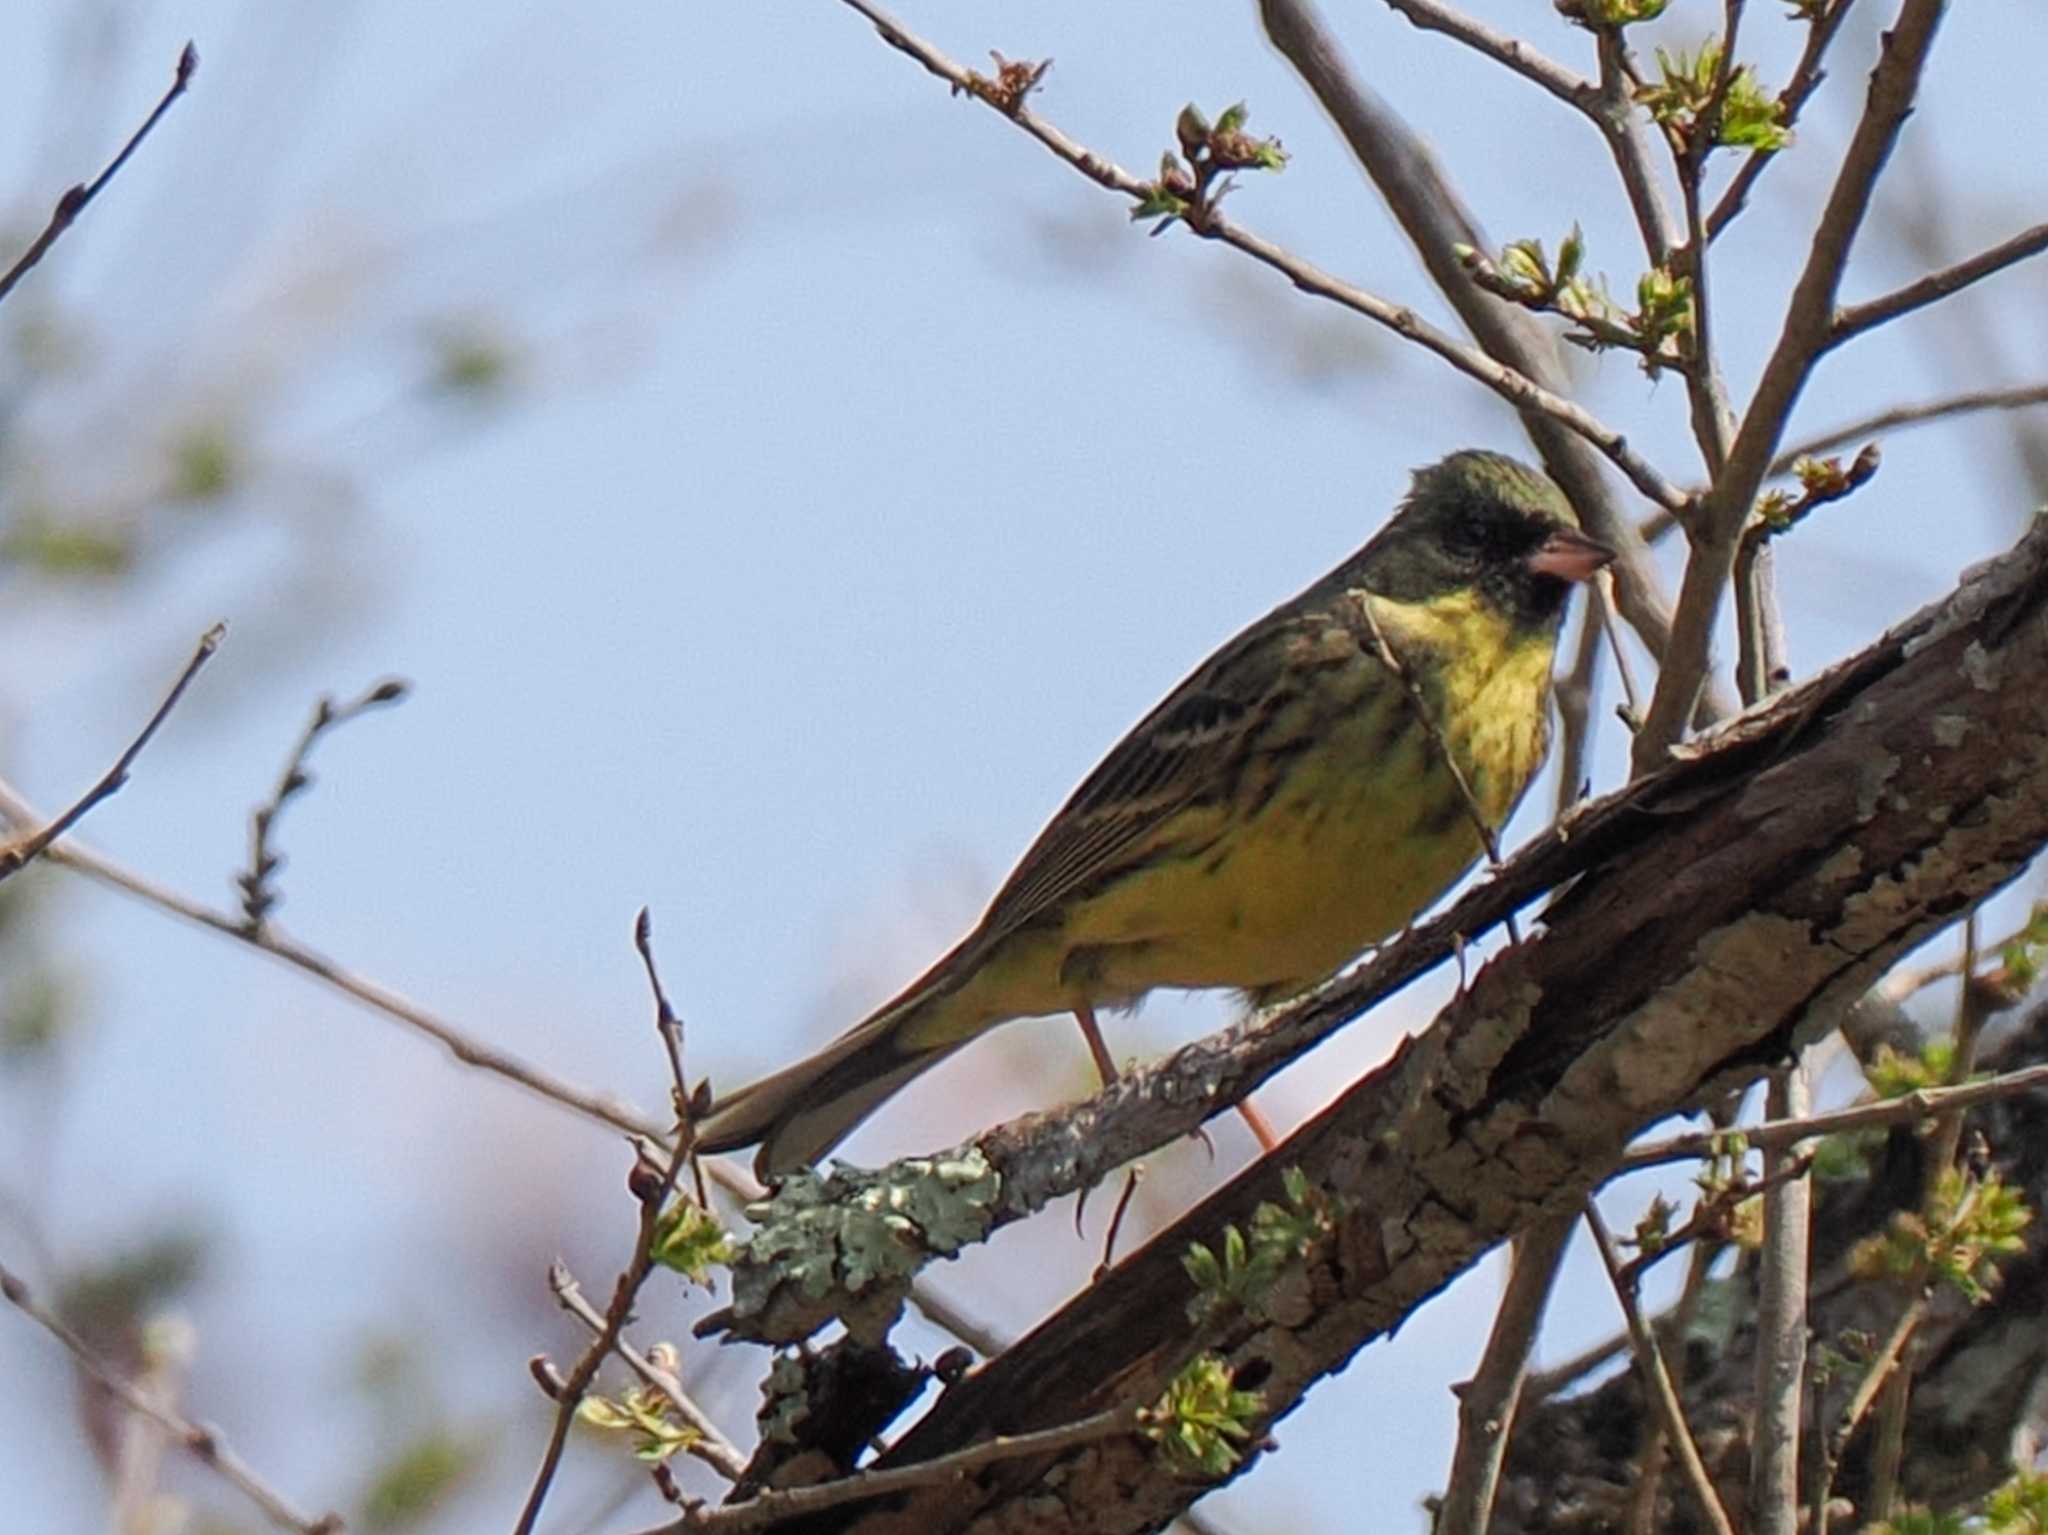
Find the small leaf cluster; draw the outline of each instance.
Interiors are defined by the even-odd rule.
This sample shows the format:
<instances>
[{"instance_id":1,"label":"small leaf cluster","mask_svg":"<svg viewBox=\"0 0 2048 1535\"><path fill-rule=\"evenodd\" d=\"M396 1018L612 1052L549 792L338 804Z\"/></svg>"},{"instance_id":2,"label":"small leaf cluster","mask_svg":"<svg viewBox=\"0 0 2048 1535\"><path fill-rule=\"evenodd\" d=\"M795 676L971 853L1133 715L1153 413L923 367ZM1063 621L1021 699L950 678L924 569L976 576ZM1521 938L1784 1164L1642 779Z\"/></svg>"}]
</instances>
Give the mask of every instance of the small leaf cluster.
<instances>
[{"instance_id":1,"label":"small leaf cluster","mask_svg":"<svg viewBox=\"0 0 2048 1535\"><path fill-rule=\"evenodd\" d=\"M1801 457L1794 462L1793 473L1801 488L1796 496L1788 490L1773 489L1759 498L1751 525L1756 535L1769 538L1788 531L1817 507L1844 498L1870 480L1881 466L1882 454L1876 443L1867 444L1846 466L1839 457Z\"/></svg>"},{"instance_id":2,"label":"small leaf cluster","mask_svg":"<svg viewBox=\"0 0 2048 1535\"><path fill-rule=\"evenodd\" d=\"M1879 1097L1887 1099L1902 1097L1914 1092L1949 1085L1954 1065L1955 1048L1952 1039L1939 1038L1927 1041L1916 1054L1905 1054L1888 1045L1881 1045L1864 1068L1866 1080Z\"/></svg>"},{"instance_id":3,"label":"small leaf cluster","mask_svg":"<svg viewBox=\"0 0 2048 1535\"><path fill-rule=\"evenodd\" d=\"M660 1464L699 1441L699 1431L671 1416L671 1405L665 1395L649 1385L632 1387L617 1398L594 1394L586 1396L577 1406L577 1417L583 1423L602 1432L632 1435L634 1457L647 1463Z\"/></svg>"},{"instance_id":4,"label":"small leaf cluster","mask_svg":"<svg viewBox=\"0 0 2048 1535\"><path fill-rule=\"evenodd\" d=\"M2031 909L2027 923L2007 940L2001 949L1999 967L1986 980L1996 979L2002 990L2018 999L2033 989L2040 979L2044 953L2048 953L2048 902L2037 902Z\"/></svg>"},{"instance_id":5,"label":"small leaf cluster","mask_svg":"<svg viewBox=\"0 0 2048 1535\"><path fill-rule=\"evenodd\" d=\"M1261 1393L1236 1389L1229 1365L1216 1353L1204 1353L1188 1361L1155 1404L1139 1413L1140 1432L1211 1478L1228 1474L1242 1458L1238 1445L1251 1438L1251 1421L1264 1407Z\"/></svg>"},{"instance_id":6,"label":"small leaf cluster","mask_svg":"<svg viewBox=\"0 0 2048 1535\"><path fill-rule=\"evenodd\" d=\"M1645 371L1654 377L1665 367L1682 366L1691 355L1695 326L1692 280L1668 267L1653 268L1638 279L1635 309L1627 309L1613 298L1604 274L1594 279L1581 274L1586 244L1576 225L1562 242L1553 266L1540 239L1521 239L1506 245L1495 260L1469 246L1458 245L1454 252L1467 274L1486 291L1536 312L1553 313L1571 322L1564 339L1590 351L1620 349L1640 353Z\"/></svg>"},{"instance_id":7,"label":"small leaf cluster","mask_svg":"<svg viewBox=\"0 0 2048 1535\"><path fill-rule=\"evenodd\" d=\"M1631 25L1651 21L1662 15L1669 0L1555 0L1557 10L1568 19L1593 30L1616 30Z\"/></svg>"},{"instance_id":8,"label":"small leaf cluster","mask_svg":"<svg viewBox=\"0 0 2048 1535\"><path fill-rule=\"evenodd\" d=\"M1773 153L1790 143L1790 131L1783 123L1779 100L1760 85L1749 65L1737 65L1723 78L1723 45L1719 38L1709 38L1695 53L1656 51L1660 80L1638 86L1635 96L1656 122L1681 143L1697 148L1704 127L1708 134L1708 147L1728 147Z\"/></svg>"},{"instance_id":9,"label":"small leaf cluster","mask_svg":"<svg viewBox=\"0 0 2048 1535\"><path fill-rule=\"evenodd\" d=\"M1271 1288L1287 1265L1308 1253L1314 1244L1334 1230L1334 1215L1327 1197L1317 1190L1299 1167L1291 1167L1282 1175L1287 1205L1263 1202L1254 1210L1249 1237L1234 1224L1225 1225L1218 1250L1193 1242L1181 1262L1199 1294L1189 1309L1197 1319L1223 1306L1252 1308Z\"/></svg>"},{"instance_id":10,"label":"small leaf cluster","mask_svg":"<svg viewBox=\"0 0 2048 1535\"><path fill-rule=\"evenodd\" d=\"M658 1264L678 1272L694 1283L708 1286L711 1268L730 1265L736 1252L729 1235L710 1214L692 1200L679 1197L658 1218L649 1243L649 1257Z\"/></svg>"},{"instance_id":11,"label":"small leaf cluster","mask_svg":"<svg viewBox=\"0 0 2048 1535\"><path fill-rule=\"evenodd\" d=\"M2004 1183L1995 1171L1978 1176L1956 1167L1943 1172L1925 1213L1899 1212L1883 1235L1871 1238L1858 1248L1852 1263L1858 1274L1906 1276L1924 1273L1930 1281L1952 1286L1975 1306L1990 1300L1999 1260L2022 1250L2031 1214L2020 1191Z\"/></svg>"},{"instance_id":12,"label":"small leaf cluster","mask_svg":"<svg viewBox=\"0 0 2048 1535\"><path fill-rule=\"evenodd\" d=\"M1289 158L1277 138L1260 138L1245 131L1249 107L1241 101L1226 109L1213 123L1192 102L1182 108L1174 126L1180 152L1163 152L1158 180L1148 184L1130 212L1134 221L1157 218L1156 235L1178 218L1199 229L1217 202L1234 186L1233 172L1241 170L1281 171Z\"/></svg>"}]
</instances>

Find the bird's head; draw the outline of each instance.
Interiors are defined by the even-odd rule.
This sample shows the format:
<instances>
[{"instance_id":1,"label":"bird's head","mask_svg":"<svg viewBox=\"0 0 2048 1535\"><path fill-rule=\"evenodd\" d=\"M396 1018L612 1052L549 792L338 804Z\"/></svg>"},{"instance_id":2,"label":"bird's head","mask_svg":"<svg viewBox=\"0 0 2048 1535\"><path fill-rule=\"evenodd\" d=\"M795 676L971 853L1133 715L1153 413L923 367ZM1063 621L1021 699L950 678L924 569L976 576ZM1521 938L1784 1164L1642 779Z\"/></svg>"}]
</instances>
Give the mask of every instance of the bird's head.
<instances>
[{"instance_id":1,"label":"bird's head","mask_svg":"<svg viewBox=\"0 0 2048 1535\"><path fill-rule=\"evenodd\" d=\"M1614 558L1613 550L1580 531L1568 500L1546 474L1502 454L1468 449L1415 472L1412 490L1395 517L1358 557L1365 586L1398 601L1424 602L1462 591L1475 591L1520 629L1556 628L1573 584L1587 580Z\"/></svg>"}]
</instances>

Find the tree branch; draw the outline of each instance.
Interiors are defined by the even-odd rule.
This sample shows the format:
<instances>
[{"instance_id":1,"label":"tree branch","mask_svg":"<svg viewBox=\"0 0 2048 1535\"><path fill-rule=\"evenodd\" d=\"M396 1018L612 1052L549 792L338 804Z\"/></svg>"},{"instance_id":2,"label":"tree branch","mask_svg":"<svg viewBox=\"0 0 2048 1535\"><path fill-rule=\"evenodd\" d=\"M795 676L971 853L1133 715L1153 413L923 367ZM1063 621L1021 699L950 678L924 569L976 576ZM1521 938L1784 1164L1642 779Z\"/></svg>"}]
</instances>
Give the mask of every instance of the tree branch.
<instances>
[{"instance_id":1,"label":"tree branch","mask_svg":"<svg viewBox=\"0 0 2048 1535\"><path fill-rule=\"evenodd\" d=\"M1329 1217L1258 1302L1205 1322L1203 1340L1262 1400L1246 1427L1255 1446L1316 1382L1411 1314L1496 1242L1580 1207L1647 1123L1742 1087L1842 1017L1897 960L2018 873L2048 839L2048 696L2035 684L2048 664L2048 525L1871 647L1681 752L1671 767L1592 807L1537 844L1586 876L1546 909L1544 929L1496 955L1430 1025L1287 1141L943 1397L882 1459L887 1466L921 1463L999 1433L1020 1433L1155 1399L1189 1348L1183 1256L1196 1240L1215 1249L1227 1225L1249 1232L1260 1204L1298 1208L1282 1174L1298 1171L1310 1203ZM1094 1535L1153 1529L1213 1485L1134 1440L1113 1439L1045 1465L1020 1463L969 1482L911 1492L868 1528L947 1534L978 1521L1087 1515ZM1211 1051L1215 1077L1185 1076L1173 1088L1213 1113L1232 1063ZM1348 981L1274 1020L1282 1029L1355 1001ZM1103 1127L1117 1093L1066 1114ZM1543 865L1525 852L1488 886L1507 885Z\"/></svg>"},{"instance_id":2,"label":"tree branch","mask_svg":"<svg viewBox=\"0 0 2048 1535\"><path fill-rule=\"evenodd\" d=\"M1904 0L1870 81L1865 108L1850 141L1815 234L1809 258L1794 287L1779 336L1720 473L1703 504L1680 591L1671 644L1632 754L1638 773L1656 764L1691 722L1710 666L1711 641L1724 592L1730 583L1741 534L1790 413L1819 357L1827 350L1840 278L1880 177L1917 94L1920 77L1945 8L1945 0Z\"/></svg>"},{"instance_id":3,"label":"tree branch","mask_svg":"<svg viewBox=\"0 0 2048 1535\"><path fill-rule=\"evenodd\" d=\"M1484 1535L1489 1526L1500 1473L1527 1372L1530 1355L1576 1220L1565 1216L1533 1230L1516 1244L1510 1274L1484 1354L1472 1379L1457 1389L1459 1431L1446 1491L1436 1507L1432 1535Z\"/></svg>"},{"instance_id":4,"label":"tree branch","mask_svg":"<svg viewBox=\"0 0 2048 1535\"><path fill-rule=\"evenodd\" d=\"M4 275L0 275L0 303L4 301L27 272L31 270L118 172L188 86L199 64L195 46L189 40L181 51L172 83L156 106L106 168L90 184L74 184L59 199L44 229Z\"/></svg>"},{"instance_id":5,"label":"tree branch","mask_svg":"<svg viewBox=\"0 0 2048 1535\"><path fill-rule=\"evenodd\" d=\"M1625 1278L1615 1243L1595 1201L1588 1200L1584 1215L1627 1323L1634 1355L1647 1394L1656 1406L1667 1442L1675 1448L1681 1467L1714 1535L1735 1535L1734 1529L1706 1470L1663 1357L1661 1347L1644 1318L1636 1296Z\"/></svg>"},{"instance_id":6,"label":"tree branch","mask_svg":"<svg viewBox=\"0 0 2048 1535\"><path fill-rule=\"evenodd\" d=\"M1443 294L1487 356L1557 393L1568 385L1553 336L1535 317L1485 291L1467 275L1456 253L1460 245L1485 250L1490 244L1427 146L1389 105L1363 86L1309 0L1261 0L1260 13L1268 35L1330 114ZM1546 467L1576 508L1589 531L1615 550L1617 608L1655 656L1663 656L1673 617L1652 560L1614 495L1588 441L1543 412L1522 409L1522 422ZM1651 499L1674 511L1685 511L1658 492ZM1714 716L1726 711L1716 697Z\"/></svg>"},{"instance_id":7,"label":"tree branch","mask_svg":"<svg viewBox=\"0 0 2048 1535\"><path fill-rule=\"evenodd\" d=\"M0 849L0 881L5 879L38 857L97 806L126 785L133 764L199 672L215 652L226 634L226 625L218 622L202 636L194 653L155 712L105 775L67 810L37 832Z\"/></svg>"},{"instance_id":8,"label":"tree branch","mask_svg":"<svg viewBox=\"0 0 2048 1535\"><path fill-rule=\"evenodd\" d=\"M62 1318L36 1300L25 1281L0 1264L0 1295L49 1333L67 1350L80 1369L126 1408L151 1420L182 1450L236 1488L276 1526L303 1535L338 1535L346 1528L339 1514L331 1512L314 1517L301 1514L234 1453L215 1428L190 1422L137 1389L127 1377L100 1356Z\"/></svg>"},{"instance_id":9,"label":"tree branch","mask_svg":"<svg viewBox=\"0 0 2048 1535\"><path fill-rule=\"evenodd\" d=\"M1952 295L1993 274L2048 249L2048 222L2035 226L1982 253L1921 278L1889 294L1837 310L1827 335L1825 346L1831 348L1869 330Z\"/></svg>"}]
</instances>

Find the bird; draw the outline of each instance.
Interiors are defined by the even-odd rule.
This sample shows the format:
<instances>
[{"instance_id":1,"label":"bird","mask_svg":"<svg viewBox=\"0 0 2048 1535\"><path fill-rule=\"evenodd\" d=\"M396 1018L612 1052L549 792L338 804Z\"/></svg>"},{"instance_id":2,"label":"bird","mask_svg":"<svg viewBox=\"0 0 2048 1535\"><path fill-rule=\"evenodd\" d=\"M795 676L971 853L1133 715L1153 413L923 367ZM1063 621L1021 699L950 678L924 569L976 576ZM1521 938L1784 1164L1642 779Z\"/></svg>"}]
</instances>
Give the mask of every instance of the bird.
<instances>
[{"instance_id":1,"label":"bird","mask_svg":"<svg viewBox=\"0 0 2048 1535\"><path fill-rule=\"evenodd\" d=\"M759 1147L755 1170L769 1183L818 1160L908 1082L1001 1023L1071 1011L1091 1031L1096 1008L1132 1006L1154 989L1232 988L1260 1008L1313 989L1368 947L1405 928L1474 866L1531 784L1548 750L1553 659L1571 591L1613 560L1613 550L1581 531L1567 498L1544 473L1502 453L1465 449L1419 470L1395 515L1357 553L1222 645L1121 739L1044 827L969 934L899 995L809 1058L714 1100L693 1133L700 1153ZM1115 1076L1097 1034L1090 1040L1106 1079Z\"/></svg>"}]
</instances>

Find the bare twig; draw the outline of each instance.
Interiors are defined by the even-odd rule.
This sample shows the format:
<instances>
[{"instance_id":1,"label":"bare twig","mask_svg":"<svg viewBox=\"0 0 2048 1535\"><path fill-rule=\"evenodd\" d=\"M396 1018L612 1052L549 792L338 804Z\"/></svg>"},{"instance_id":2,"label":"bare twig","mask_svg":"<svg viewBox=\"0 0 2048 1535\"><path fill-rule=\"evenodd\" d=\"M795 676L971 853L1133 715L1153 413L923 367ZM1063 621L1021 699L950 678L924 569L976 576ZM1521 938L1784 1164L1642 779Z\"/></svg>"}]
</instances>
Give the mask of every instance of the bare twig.
<instances>
[{"instance_id":1,"label":"bare twig","mask_svg":"<svg viewBox=\"0 0 2048 1535\"><path fill-rule=\"evenodd\" d=\"M276 1526L303 1535L337 1535L346 1527L337 1513L309 1516L299 1513L285 1497L271 1488L231 1450L216 1428L189 1421L138 1389L129 1378L97 1354L62 1318L36 1300L25 1281L0 1264L0 1295L49 1333L68 1351L79 1368L126 1408L151 1420L181 1449L234 1486Z\"/></svg>"},{"instance_id":2,"label":"bare twig","mask_svg":"<svg viewBox=\"0 0 2048 1535\"><path fill-rule=\"evenodd\" d=\"M202 635L195 650L163 701L110 769L78 801L37 832L0 849L0 881L41 855L99 804L126 785L133 764L199 672L215 652L226 634L226 625L218 622Z\"/></svg>"},{"instance_id":3,"label":"bare twig","mask_svg":"<svg viewBox=\"0 0 2048 1535\"><path fill-rule=\"evenodd\" d=\"M1802 1391L1806 1357L1811 1184L1804 1176L1778 1177L1764 1197L1756 1329L1755 1412L1751 1429L1751 1466L1748 1504L1751 1535L1798 1535L1800 1505L1799 1454ZM1768 1093L1768 1112L1778 1120L1801 1118L1811 1111L1810 1085L1806 1067L1797 1064L1773 1074ZM1797 1145L1766 1153L1764 1168L1767 1182L1801 1156Z\"/></svg>"},{"instance_id":4,"label":"bare twig","mask_svg":"<svg viewBox=\"0 0 2048 1535\"><path fill-rule=\"evenodd\" d=\"M1560 819L1589 791L1593 708L1598 688L1602 630L1597 593L1592 593L1580 625L1571 663L1553 685L1553 695L1561 724L1554 817Z\"/></svg>"},{"instance_id":5,"label":"bare twig","mask_svg":"<svg viewBox=\"0 0 2048 1535\"><path fill-rule=\"evenodd\" d=\"M262 929L268 915L283 898L271 880L285 860L271 844L274 824L288 802L312 786L314 780L306 764L312 750L323 734L373 709L403 700L409 686L399 679L385 679L344 705L336 705L330 696L322 694L269 799L252 813L249 867L235 879L241 892L245 927L252 932Z\"/></svg>"},{"instance_id":6,"label":"bare twig","mask_svg":"<svg viewBox=\"0 0 2048 1535\"><path fill-rule=\"evenodd\" d=\"M1729 452L1727 463L1701 508L1663 667L1633 753L1638 773L1660 763L1691 721L1709 670L1711 643L1724 591L1730 583L1742 532L1791 410L1829 340L1842 271L1870 205L1872 193L1917 95L1920 77L1945 8L1945 0L1903 0L1894 26L1885 34L1882 54L1871 78L1865 108L1850 141L1816 231L1808 261L1794 287L1779 336Z\"/></svg>"},{"instance_id":7,"label":"bare twig","mask_svg":"<svg viewBox=\"0 0 2048 1535\"><path fill-rule=\"evenodd\" d=\"M1707 1155L1734 1135L1740 1135L1752 1149L1777 1150L1796 1145L1799 1141L1859 1130L1912 1124L2020 1093L2048 1089L2048 1065L2035 1065L1956 1086L1916 1090L1893 1098L1790 1120L1773 1120L1732 1131L1689 1132L1631 1150L1620 1160L1617 1173Z\"/></svg>"},{"instance_id":8,"label":"bare twig","mask_svg":"<svg viewBox=\"0 0 2048 1535\"><path fill-rule=\"evenodd\" d=\"M4 275L0 275L0 301L4 301L25 274L34 267L118 172L189 85L199 63L195 46L189 40L181 51L172 83L149 115L104 170L90 184L75 184L61 195L44 229Z\"/></svg>"},{"instance_id":9,"label":"bare twig","mask_svg":"<svg viewBox=\"0 0 2048 1535\"><path fill-rule=\"evenodd\" d=\"M2048 249L2048 222L2035 226L1982 253L1927 276L1879 298L1839 308L1829 329L1826 344L1830 348L1851 338L1953 294L2016 263Z\"/></svg>"},{"instance_id":10,"label":"bare twig","mask_svg":"<svg viewBox=\"0 0 2048 1535\"><path fill-rule=\"evenodd\" d=\"M660 1140L665 1128L610 1096L577 1087L453 1025L395 991L354 972L288 936L269 922L256 932L247 931L242 918L191 899L72 841L50 847L45 860L74 870L180 918L246 944L297 969L440 1043L458 1061L515 1083L582 1116L630 1133ZM11 785L0 779L0 816L15 825L33 824L41 818Z\"/></svg>"},{"instance_id":11,"label":"bare twig","mask_svg":"<svg viewBox=\"0 0 2048 1535\"><path fill-rule=\"evenodd\" d=\"M1051 1454L1136 1431L1139 1416L1132 1409L1116 1409L1096 1414L1059 1427L1022 1434L997 1437L924 1463L896 1468L867 1470L820 1484L766 1492L744 1501L713 1510L700 1507L686 1511L680 1518L643 1534L653 1535L744 1535L790 1519L919 1487L943 1485L999 1461Z\"/></svg>"},{"instance_id":12,"label":"bare twig","mask_svg":"<svg viewBox=\"0 0 2048 1535\"><path fill-rule=\"evenodd\" d=\"M659 1392L698 1436L684 1448L687 1453L705 1462L729 1481L738 1481L746 1471L747 1459L690 1396L678 1376L650 1360L620 1334L613 1339L612 1350L644 1382ZM550 1289L562 1308L601 1338L608 1320L590 1304L566 1266L557 1264L549 1272Z\"/></svg>"},{"instance_id":13,"label":"bare twig","mask_svg":"<svg viewBox=\"0 0 2048 1535\"><path fill-rule=\"evenodd\" d=\"M1585 438L1658 505L1678 508L1684 504L1683 494L1628 445L1625 437L1581 408L1517 370L1433 327L1416 313L1345 282L1210 210L1188 225L1202 236L1227 244L1287 277L1302 292L1333 301L1419 344L1522 410L1539 413ZM842 0L872 23L886 41L962 93L1004 116L1090 180L1136 201L1144 201L1153 186L1085 147L1030 109L1022 99L1010 100L868 0Z\"/></svg>"},{"instance_id":14,"label":"bare twig","mask_svg":"<svg viewBox=\"0 0 2048 1535\"><path fill-rule=\"evenodd\" d=\"M1546 56L1522 40L1496 30L1438 0L1385 0L1386 5L1420 30L1438 32L1452 38L1538 86L1569 106L1597 119L1600 93L1593 82Z\"/></svg>"},{"instance_id":15,"label":"bare twig","mask_svg":"<svg viewBox=\"0 0 2048 1535\"><path fill-rule=\"evenodd\" d=\"M1515 1244L1511 1273L1476 1374L1458 1390L1459 1433L1448 1483L1435 1515L1433 1535L1483 1535L1489 1525L1500 1472L1527 1371L1529 1357L1576 1219L1568 1215L1532 1229Z\"/></svg>"},{"instance_id":16,"label":"bare twig","mask_svg":"<svg viewBox=\"0 0 2048 1535\"><path fill-rule=\"evenodd\" d=\"M1823 454L1895 429L1925 424L1958 415L1982 411L2018 409L2048 404L2048 384L2039 383L2020 387L1966 392L1916 404L1894 407L1823 432L1783 449L1771 464L1769 474L1773 477L1789 473L1799 459Z\"/></svg>"},{"instance_id":17,"label":"bare twig","mask_svg":"<svg viewBox=\"0 0 2048 1535\"><path fill-rule=\"evenodd\" d=\"M1600 68L1599 91L1600 105L1599 124L1608 138L1617 169L1643 239L1646 254L1652 266L1665 266L1681 236L1660 190L1651 163L1651 151L1634 98L1630 70L1620 32L1603 28L1596 38Z\"/></svg>"},{"instance_id":18,"label":"bare twig","mask_svg":"<svg viewBox=\"0 0 2048 1535\"><path fill-rule=\"evenodd\" d=\"M1675 1450L1702 1511L1715 1535L1734 1535L1734 1529L1714 1487L1683 1414L1683 1409L1654 1335L1643 1316L1637 1297L1624 1275L1613 1238L1594 1200L1586 1201L1585 1216L1627 1322L1638 1367L1643 1376L1645 1389L1657 1406L1670 1444Z\"/></svg>"},{"instance_id":19,"label":"bare twig","mask_svg":"<svg viewBox=\"0 0 2048 1535\"><path fill-rule=\"evenodd\" d=\"M1931 1303L1931 1292L1923 1285L1899 1316L1892 1329L1869 1362L1850 1401L1827 1440L1816 1476L1814 1535L1826 1535L1829 1506L1835 1473L1851 1440L1877 1400Z\"/></svg>"}]
</instances>

